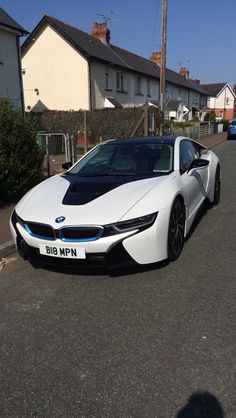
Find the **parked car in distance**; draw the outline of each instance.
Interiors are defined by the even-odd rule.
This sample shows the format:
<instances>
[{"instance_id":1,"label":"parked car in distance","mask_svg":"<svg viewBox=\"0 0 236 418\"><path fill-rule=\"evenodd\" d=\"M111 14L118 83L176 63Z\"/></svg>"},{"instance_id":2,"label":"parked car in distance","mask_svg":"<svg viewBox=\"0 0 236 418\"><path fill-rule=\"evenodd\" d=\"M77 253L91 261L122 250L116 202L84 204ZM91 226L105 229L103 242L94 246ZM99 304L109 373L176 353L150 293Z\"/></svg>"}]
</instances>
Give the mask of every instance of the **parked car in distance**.
<instances>
[{"instance_id":1,"label":"parked car in distance","mask_svg":"<svg viewBox=\"0 0 236 418\"><path fill-rule=\"evenodd\" d=\"M79 266L102 265L112 267L129 262L141 265L158 262L165 259L176 260L180 255L184 244L184 240L202 203L207 199L215 205L220 201L220 163L215 153L189 138L180 137L149 137L107 141L96 146L71 167L71 163L63 164L67 171L46 180L27 193L17 205L12 215L10 224L12 233L17 249L24 259L36 259L44 263L53 263L60 264L72 262Z\"/></svg>"},{"instance_id":2,"label":"parked car in distance","mask_svg":"<svg viewBox=\"0 0 236 418\"><path fill-rule=\"evenodd\" d=\"M229 125L227 131L227 140L236 138L236 120L232 120Z\"/></svg>"}]
</instances>

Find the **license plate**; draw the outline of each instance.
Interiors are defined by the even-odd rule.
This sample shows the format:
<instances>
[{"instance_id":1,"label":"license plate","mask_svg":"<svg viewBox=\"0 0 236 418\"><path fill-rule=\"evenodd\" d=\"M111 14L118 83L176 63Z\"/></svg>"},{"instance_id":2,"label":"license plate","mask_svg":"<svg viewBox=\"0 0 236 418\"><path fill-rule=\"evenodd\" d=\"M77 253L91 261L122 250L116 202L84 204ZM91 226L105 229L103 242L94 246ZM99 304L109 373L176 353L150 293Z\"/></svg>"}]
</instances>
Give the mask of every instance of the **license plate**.
<instances>
[{"instance_id":1,"label":"license plate","mask_svg":"<svg viewBox=\"0 0 236 418\"><path fill-rule=\"evenodd\" d=\"M83 248L78 248L67 246L55 246L50 245L40 244L39 248L40 254L49 256L54 257L66 258L75 259L85 259L86 257L85 249Z\"/></svg>"}]
</instances>

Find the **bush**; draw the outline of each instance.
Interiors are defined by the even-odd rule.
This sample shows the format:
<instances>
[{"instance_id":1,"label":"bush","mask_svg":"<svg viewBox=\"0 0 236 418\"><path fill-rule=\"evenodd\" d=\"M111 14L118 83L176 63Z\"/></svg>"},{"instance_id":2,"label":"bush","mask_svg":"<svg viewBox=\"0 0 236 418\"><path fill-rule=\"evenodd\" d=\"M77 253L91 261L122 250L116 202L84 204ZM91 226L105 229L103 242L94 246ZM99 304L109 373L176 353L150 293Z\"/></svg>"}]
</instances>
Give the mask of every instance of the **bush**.
<instances>
[{"instance_id":1,"label":"bush","mask_svg":"<svg viewBox=\"0 0 236 418\"><path fill-rule=\"evenodd\" d=\"M112 138L126 138L131 136L144 112L144 106L139 107L115 109L106 109L87 111L86 113L87 125L87 133L88 143L92 145L98 143L100 139L104 140ZM35 114L31 113L30 117L37 121L38 131L67 133L78 137L83 137L84 133L84 111L80 110L81 111L45 111L41 114ZM162 116L158 108L149 107L149 114L154 113L155 124L158 130ZM134 134L134 136L144 136L144 123L142 122Z\"/></svg>"},{"instance_id":2,"label":"bush","mask_svg":"<svg viewBox=\"0 0 236 418\"><path fill-rule=\"evenodd\" d=\"M215 112L210 112L206 113L206 114L204 118L204 121L208 121L213 123L216 122L216 116Z\"/></svg>"},{"instance_id":3,"label":"bush","mask_svg":"<svg viewBox=\"0 0 236 418\"><path fill-rule=\"evenodd\" d=\"M35 124L33 120L25 117L19 112L14 111L12 107L8 101L1 101L0 104L0 200L5 202L19 197L36 184L39 180L43 160L43 156L36 142L36 133Z\"/></svg>"},{"instance_id":4,"label":"bush","mask_svg":"<svg viewBox=\"0 0 236 418\"><path fill-rule=\"evenodd\" d=\"M219 122L222 123L223 123L223 131L227 131L229 124L229 120L223 119Z\"/></svg>"}]
</instances>

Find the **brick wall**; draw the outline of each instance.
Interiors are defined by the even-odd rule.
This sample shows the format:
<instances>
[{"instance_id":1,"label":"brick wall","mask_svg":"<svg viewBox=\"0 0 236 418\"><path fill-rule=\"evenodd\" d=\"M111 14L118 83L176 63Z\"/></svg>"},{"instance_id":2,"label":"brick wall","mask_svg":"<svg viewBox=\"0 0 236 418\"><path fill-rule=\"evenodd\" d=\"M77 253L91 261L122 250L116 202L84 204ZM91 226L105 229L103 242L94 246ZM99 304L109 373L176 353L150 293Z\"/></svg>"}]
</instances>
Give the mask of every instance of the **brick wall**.
<instances>
[{"instance_id":1,"label":"brick wall","mask_svg":"<svg viewBox=\"0 0 236 418\"><path fill-rule=\"evenodd\" d=\"M220 118L227 119L233 119L234 115L234 109L225 109L225 110L222 108L216 108L218 109L214 109L216 114L217 119L218 118L222 117Z\"/></svg>"}]
</instances>

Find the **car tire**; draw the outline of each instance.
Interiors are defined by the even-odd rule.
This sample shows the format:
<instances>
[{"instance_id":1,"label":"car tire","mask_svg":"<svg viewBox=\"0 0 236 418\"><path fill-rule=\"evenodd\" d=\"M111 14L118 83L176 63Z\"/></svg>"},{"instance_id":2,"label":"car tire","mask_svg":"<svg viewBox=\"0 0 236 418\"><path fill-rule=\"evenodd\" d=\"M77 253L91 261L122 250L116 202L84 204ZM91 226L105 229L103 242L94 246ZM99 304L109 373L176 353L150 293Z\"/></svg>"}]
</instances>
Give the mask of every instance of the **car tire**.
<instances>
[{"instance_id":1,"label":"car tire","mask_svg":"<svg viewBox=\"0 0 236 418\"><path fill-rule=\"evenodd\" d=\"M213 205L217 205L220 201L221 186L221 182L220 167L221 166L217 165L215 176L214 190L214 194Z\"/></svg>"},{"instance_id":2,"label":"car tire","mask_svg":"<svg viewBox=\"0 0 236 418\"><path fill-rule=\"evenodd\" d=\"M168 260L172 261L176 260L181 254L184 243L185 218L185 208L182 199L178 198L174 201L174 203L172 207L169 221L168 240Z\"/></svg>"}]
</instances>

